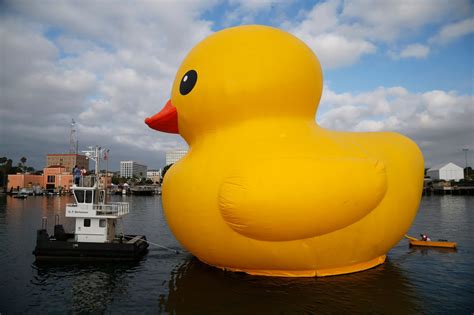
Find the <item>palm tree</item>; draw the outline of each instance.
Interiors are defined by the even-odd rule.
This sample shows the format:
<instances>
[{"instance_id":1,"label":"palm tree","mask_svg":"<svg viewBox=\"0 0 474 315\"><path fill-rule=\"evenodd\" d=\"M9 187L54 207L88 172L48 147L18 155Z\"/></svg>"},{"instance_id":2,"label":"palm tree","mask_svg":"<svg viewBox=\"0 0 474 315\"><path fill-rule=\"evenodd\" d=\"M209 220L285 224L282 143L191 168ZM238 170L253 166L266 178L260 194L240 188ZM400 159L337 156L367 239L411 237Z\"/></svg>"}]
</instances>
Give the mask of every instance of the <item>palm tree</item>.
<instances>
[{"instance_id":1,"label":"palm tree","mask_svg":"<svg viewBox=\"0 0 474 315\"><path fill-rule=\"evenodd\" d=\"M21 166L24 173L25 171L26 166L25 164L27 160L27 158L23 156L23 158L22 156L20 160L21 162Z\"/></svg>"}]
</instances>

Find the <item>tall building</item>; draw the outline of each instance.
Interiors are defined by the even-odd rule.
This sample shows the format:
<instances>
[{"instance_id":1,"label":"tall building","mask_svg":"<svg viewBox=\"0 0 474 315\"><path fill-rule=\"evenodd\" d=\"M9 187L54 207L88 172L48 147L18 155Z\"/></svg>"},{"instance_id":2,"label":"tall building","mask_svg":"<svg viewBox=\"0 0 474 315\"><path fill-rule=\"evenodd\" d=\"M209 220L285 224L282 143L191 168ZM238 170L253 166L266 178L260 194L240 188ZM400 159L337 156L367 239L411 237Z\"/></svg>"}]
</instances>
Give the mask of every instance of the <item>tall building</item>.
<instances>
[{"instance_id":1,"label":"tall building","mask_svg":"<svg viewBox=\"0 0 474 315\"><path fill-rule=\"evenodd\" d=\"M76 164L80 168L85 168L89 172L89 161L85 155L73 154L47 154L46 167L56 166L60 166L65 168L67 172L71 172Z\"/></svg>"},{"instance_id":2,"label":"tall building","mask_svg":"<svg viewBox=\"0 0 474 315\"><path fill-rule=\"evenodd\" d=\"M182 158L187 152L187 150L176 150L174 151L170 151L166 153L166 165L174 164L176 162Z\"/></svg>"},{"instance_id":3,"label":"tall building","mask_svg":"<svg viewBox=\"0 0 474 315\"><path fill-rule=\"evenodd\" d=\"M141 178L146 178L147 176L147 167L148 166L139 164L134 161L121 161L120 164L120 176L123 177L127 178L131 178L135 176Z\"/></svg>"}]
</instances>

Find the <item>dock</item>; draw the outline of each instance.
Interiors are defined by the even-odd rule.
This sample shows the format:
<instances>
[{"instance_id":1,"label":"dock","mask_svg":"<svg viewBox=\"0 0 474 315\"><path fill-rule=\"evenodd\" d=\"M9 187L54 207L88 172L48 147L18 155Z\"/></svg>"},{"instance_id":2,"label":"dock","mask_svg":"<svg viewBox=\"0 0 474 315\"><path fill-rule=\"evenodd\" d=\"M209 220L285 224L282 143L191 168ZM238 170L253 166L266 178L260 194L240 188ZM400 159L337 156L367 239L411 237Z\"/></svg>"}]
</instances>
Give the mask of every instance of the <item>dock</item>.
<instances>
[{"instance_id":1,"label":"dock","mask_svg":"<svg viewBox=\"0 0 474 315\"><path fill-rule=\"evenodd\" d=\"M434 187L430 190L436 195L474 195L474 186L445 186L443 187Z\"/></svg>"}]
</instances>

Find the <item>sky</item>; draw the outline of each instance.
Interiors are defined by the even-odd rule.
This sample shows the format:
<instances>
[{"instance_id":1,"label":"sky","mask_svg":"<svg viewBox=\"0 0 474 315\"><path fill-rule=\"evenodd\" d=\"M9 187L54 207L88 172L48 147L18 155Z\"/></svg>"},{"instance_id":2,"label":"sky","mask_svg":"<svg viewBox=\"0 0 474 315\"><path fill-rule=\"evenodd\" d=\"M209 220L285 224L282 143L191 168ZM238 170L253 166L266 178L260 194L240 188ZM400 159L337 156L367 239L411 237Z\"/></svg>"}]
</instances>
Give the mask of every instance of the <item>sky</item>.
<instances>
[{"instance_id":1,"label":"sky","mask_svg":"<svg viewBox=\"0 0 474 315\"><path fill-rule=\"evenodd\" d=\"M474 2L466 0L358 0L300 1L294 0L114 1L110 0L50 1L1 0L0 8L0 156L7 156L17 163L22 156L27 157L27 165L42 170L48 153L69 153L71 120L76 122L75 128L80 150L96 144L110 149L110 170L118 170L120 160L135 160L155 170L165 165L165 152L188 147L180 136L155 132L144 124L144 119L159 111L170 97L171 86L180 63L193 46L214 32L237 25L260 24L280 28L300 38L315 52L321 63L324 76L324 91L315 120L325 128L349 131L395 131L410 137L418 144L424 155L426 167L451 161L461 166L474 165L474 111L473 94Z\"/></svg>"}]
</instances>

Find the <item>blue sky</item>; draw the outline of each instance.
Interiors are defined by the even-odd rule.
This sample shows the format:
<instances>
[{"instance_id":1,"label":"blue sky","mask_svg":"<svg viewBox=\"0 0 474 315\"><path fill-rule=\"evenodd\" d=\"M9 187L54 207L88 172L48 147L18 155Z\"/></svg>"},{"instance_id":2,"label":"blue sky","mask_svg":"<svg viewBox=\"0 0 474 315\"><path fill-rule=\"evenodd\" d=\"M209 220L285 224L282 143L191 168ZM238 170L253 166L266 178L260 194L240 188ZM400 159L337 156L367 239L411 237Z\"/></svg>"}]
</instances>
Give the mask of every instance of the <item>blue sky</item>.
<instances>
[{"instance_id":1,"label":"blue sky","mask_svg":"<svg viewBox=\"0 0 474 315\"><path fill-rule=\"evenodd\" d=\"M416 0L379 1L373 0L285 1L279 0L179 1L28 1L19 0L0 2L0 24L2 64L1 93L0 156L8 156L16 161L26 155L29 164L37 168L44 167L46 153L66 153L69 148L69 124L72 118L77 122L77 133L81 150L90 145L98 144L111 148L111 168L118 169L119 161L133 159L146 164L151 168L162 168L166 151L187 147L179 136L156 133L143 124L143 119L159 110L170 95L171 83L182 59L194 45L212 33L228 27L246 24L263 24L280 28L300 38L316 53L323 67L325 86L317 117L318 124L331 129L357 131L397 131L414 139L423 151L427 166L450 161L465 166L463 148L469 148L469 164L474 165L473 45L474 27L473 1Z\"/></svg>"}]
</instances>

